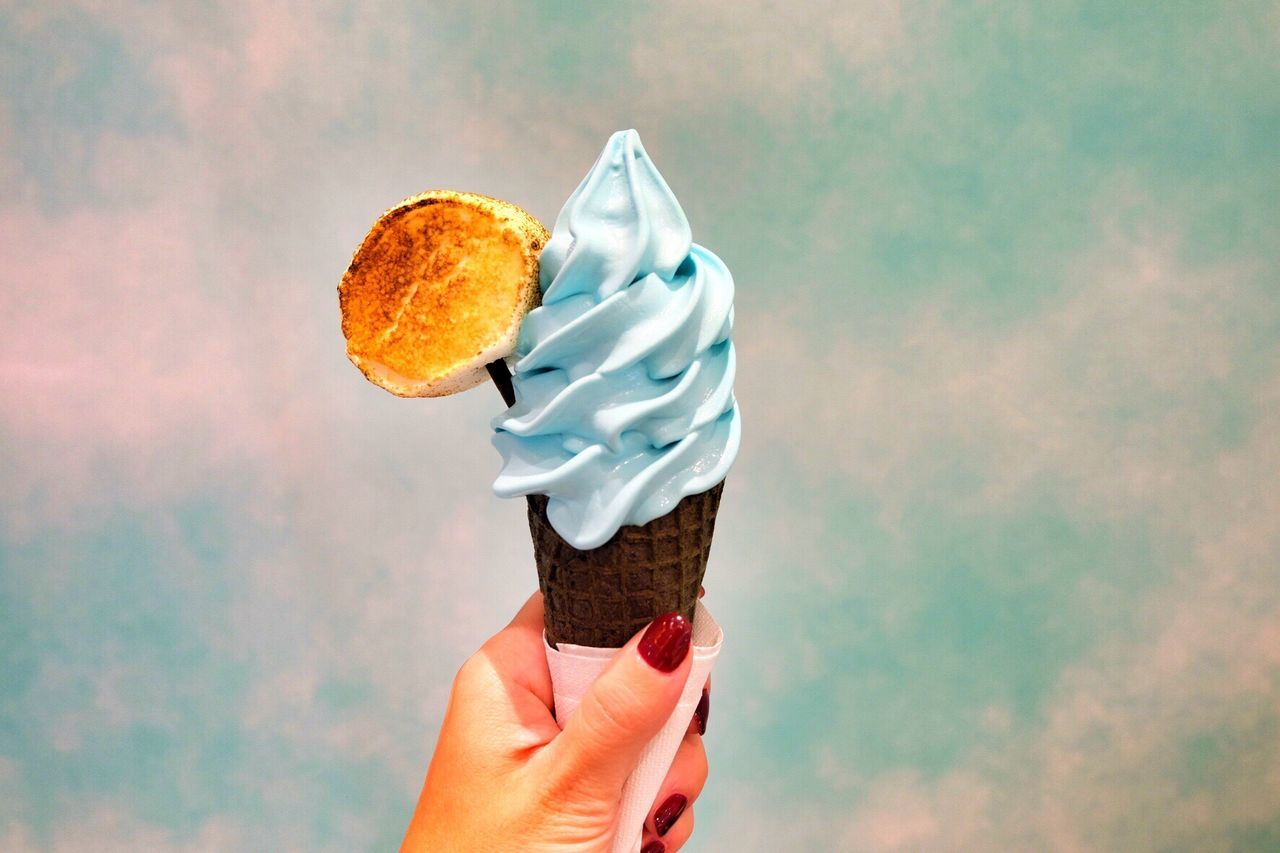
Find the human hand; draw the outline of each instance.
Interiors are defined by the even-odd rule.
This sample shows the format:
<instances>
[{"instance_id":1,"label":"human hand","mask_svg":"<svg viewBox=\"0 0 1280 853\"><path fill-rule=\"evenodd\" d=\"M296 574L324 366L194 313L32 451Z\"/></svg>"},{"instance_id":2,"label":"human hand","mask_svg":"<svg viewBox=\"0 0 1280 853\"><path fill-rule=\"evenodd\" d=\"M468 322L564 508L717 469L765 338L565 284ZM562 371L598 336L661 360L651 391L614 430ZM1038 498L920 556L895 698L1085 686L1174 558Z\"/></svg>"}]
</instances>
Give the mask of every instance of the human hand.
<instances>
[{"instance_id":1,"label":"human hand","mask_svg":"<svg viewBox=\"0 0 1280 853\"><path fill-rule=\"evenodd\" d=\"M543 600L536 592L508 626L485 643L461 668L455 680L441 732L402 851L604 851L612 842L622 789L644 747L672 714L690 671L691 624L677 613L661 617L630 641L588 692L562 732L553 715L553 693L543 645ZM693 804L707 779L707 764L701 736L706 716L706 693L645 822L642 853L667 853L680 849L693 830Z\"/></svg>"}]
</instances>

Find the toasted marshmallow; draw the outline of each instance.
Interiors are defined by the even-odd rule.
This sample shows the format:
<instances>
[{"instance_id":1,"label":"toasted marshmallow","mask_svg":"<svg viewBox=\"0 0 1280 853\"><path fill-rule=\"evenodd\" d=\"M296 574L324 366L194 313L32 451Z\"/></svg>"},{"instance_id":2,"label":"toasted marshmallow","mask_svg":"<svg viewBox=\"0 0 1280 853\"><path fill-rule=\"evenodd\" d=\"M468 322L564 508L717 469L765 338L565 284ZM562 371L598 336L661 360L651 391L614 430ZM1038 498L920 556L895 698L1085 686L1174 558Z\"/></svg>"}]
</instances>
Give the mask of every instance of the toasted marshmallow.
<instances>
[{"instance_id":1,"label":"toasted marshmallow","mask_svg":"<svg viewBox=\"0 0 1280 853\"><path fill-rule=\"evenodd\" d=\"M539 255L550 234L537 219L511 203L471 193L435 190L412 197L381 216L356 252L339 288L343 332L348 342L348 356L370 381L401 397L446 396L476 386L488 378L485 365L512 354L524 315L539 304Z\"/></svg>"}]
</instances>

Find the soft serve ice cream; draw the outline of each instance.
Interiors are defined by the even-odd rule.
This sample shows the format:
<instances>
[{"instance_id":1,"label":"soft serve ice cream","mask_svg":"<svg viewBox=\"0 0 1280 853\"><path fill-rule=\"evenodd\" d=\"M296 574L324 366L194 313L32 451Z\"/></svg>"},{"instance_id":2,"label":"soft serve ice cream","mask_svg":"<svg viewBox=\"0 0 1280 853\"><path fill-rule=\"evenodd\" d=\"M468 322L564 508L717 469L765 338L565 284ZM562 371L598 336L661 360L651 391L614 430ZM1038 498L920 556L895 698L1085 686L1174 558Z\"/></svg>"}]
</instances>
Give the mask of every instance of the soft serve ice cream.
<instances>
[{"instance_id":1,"label":"soft serve ice cream","mask_svg":"<svg viewBox=\"0 0 1280 853\"><path fill-rule=\"evenodd\" d=\"M526 315L517 340L513 380L517 402L494 422L494 443L505 460L493 490L504 497L545 493L547 518L558 534L578 550L604 545L623 525L643 525L669 513L685 496L703 493L723 481L740 447L740 418L733 392L735 357L731 338L734 283L719 257L692 241L689 224L675 197L647 155L635 130L615 132L590 172L566 202L541 257L542 305Z\"/></svg>"}]
</instances>

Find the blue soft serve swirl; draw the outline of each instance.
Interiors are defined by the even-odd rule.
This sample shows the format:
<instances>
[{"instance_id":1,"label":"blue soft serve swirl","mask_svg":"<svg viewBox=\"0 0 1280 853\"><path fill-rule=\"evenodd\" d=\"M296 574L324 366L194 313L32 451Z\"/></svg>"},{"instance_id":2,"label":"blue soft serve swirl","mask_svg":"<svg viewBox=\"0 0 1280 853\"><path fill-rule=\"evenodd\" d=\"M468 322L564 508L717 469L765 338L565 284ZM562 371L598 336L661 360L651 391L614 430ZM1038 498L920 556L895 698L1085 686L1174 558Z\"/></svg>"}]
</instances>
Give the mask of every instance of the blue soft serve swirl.
<instances>
[{"instance_id":1,"label":"blue soft serve swirl","mask_svg":"<svg viewBox=\"0 0 1280 853\"><path fill-rule=\"evenodd\" d=\"M707 491L723 480L740 447L740 419L733 392L735 356L731 338L734 284L729 271L717 256L692 242L690 228L681 207L647 155L634 129L615 133L587 176L565 204L541 257L542 305L525 316L517 345L513 379L517 402L494 422L494 443L505 461L493 489L502 498L538 493L548 495L547 517L558 533L580 551L603 545L624 525L642 525L671 511L682 497Z\"/></svg>"}]
</instances>

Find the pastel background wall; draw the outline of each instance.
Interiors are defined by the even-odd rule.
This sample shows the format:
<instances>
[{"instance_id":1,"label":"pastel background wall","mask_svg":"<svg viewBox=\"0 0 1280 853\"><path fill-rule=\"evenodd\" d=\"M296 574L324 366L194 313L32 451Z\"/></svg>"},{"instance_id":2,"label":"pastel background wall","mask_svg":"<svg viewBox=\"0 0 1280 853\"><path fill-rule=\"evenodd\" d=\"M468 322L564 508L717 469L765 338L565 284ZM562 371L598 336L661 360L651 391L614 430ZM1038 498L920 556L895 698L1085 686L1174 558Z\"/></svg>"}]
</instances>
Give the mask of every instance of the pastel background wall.
<instances>
[{"instance_id":1,"label":"pastel background wall","mask_svg":"<svg viewBox=\"0 0 1280 853\"><path fill-rule=\"evenodd\" d=\"M735 270L745 448L728 484L707 590L730 638L715 680L708 742L713 769L691 850L1273 850L1280 847L1280 12L1277 2L762 2L654 3L150 2L0 2L0 850L389 850L399 843L457 665L507 619L535 584L521 506L489 495L499 461L486 436L500 399L490 387L439 401L400 401L366 383L344 358L334 290L354 248L382 209L425 187L456 187L504 196L550 222L611 131L634 126L684 204L698 238Z\"/></svg>"}]
</instances>

